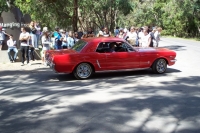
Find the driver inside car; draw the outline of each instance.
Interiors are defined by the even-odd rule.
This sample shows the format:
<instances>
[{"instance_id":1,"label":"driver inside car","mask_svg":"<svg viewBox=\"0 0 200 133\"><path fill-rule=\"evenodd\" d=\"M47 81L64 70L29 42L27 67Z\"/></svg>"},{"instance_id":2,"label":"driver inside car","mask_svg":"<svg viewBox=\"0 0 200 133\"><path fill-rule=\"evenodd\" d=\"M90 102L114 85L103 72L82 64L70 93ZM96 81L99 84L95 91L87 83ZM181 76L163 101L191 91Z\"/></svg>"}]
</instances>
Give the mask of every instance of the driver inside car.
<instances>
[{"instance_id":1,"label":"driver inside car","mask_svg":"<svg viewBox=\"0 0 200 133\"><path fill-rule=\"evenodd\" d=\"M111 53L115 52L115 43L113 42L109 44L110 51Z\"/></svg>"}]
</instances>

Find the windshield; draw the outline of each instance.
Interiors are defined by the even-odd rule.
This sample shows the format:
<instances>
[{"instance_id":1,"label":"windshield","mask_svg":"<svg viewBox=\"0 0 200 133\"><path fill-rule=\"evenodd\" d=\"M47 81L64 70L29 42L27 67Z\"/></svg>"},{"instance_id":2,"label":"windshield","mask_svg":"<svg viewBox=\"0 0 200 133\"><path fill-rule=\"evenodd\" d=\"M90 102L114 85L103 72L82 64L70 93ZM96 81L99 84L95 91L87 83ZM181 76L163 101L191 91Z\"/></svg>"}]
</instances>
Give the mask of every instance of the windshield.
<instances>
[{"instance_id":1,"label":"windshield","mask_svg":"<svg viewBox=\"0 0 200 133\"><path fill-rule=\"evenodd\" d=\"M80 52L87 43L88 42L82 41L84 40L79 40L79 41L75 43L75 45L70 49L76 50L74 51Z\"/></svg>"}]
</instances>

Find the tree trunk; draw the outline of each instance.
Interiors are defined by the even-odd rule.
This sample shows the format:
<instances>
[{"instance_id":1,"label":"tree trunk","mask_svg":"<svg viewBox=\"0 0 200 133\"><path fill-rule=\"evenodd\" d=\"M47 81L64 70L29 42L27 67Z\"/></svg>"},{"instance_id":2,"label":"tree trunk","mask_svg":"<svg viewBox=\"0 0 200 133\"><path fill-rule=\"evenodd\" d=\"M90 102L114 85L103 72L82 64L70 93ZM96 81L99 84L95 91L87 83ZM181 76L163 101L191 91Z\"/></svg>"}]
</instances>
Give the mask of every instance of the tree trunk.
<instances>
[{"instance_id":1,"label":"tree trunk","mask_svg":"<svg viewBox=\"0 0 200 133\"><path fill-rule=\"evenodd\" d=\"M73 1L74 3L73 13L72 22L74 32L78 31L77 25L78 21L78 0L75 0Z\"/></svg>"}]
</instances>

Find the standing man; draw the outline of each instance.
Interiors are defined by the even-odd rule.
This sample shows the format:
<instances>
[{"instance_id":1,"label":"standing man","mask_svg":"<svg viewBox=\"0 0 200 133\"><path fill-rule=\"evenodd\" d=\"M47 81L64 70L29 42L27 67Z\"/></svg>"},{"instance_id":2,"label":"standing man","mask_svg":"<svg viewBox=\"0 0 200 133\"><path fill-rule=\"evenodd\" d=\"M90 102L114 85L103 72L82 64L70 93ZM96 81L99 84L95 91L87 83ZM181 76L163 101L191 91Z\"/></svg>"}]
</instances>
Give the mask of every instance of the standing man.
<instances>
[{"instance_id":1,"label":"standing man","mask_svg":"<svg viewBox=\"0 0 200 133\"><path fill-rule=\"evenodd\" d=\"M76 38L81 39L83 35L83 32L80 26L78 29L77 35L78 33L78 37Z\"/></svg>"},{"instance_id":2,"label":"standing man","mask_svg":"<svg viewBox=\"0 0 200 133\"><path fill-rule=\"evenodd\" d=\"M59 27L57 27L56 26L55 31L53 35L55 39L55 46L54 46L56 50L61 49L62 49L62 42L64 38L63 38L59 32Z\"/></svg>"},{"instance_id":3,"label":"standing man","mask_svg":"<svg viewBox=\"0 0 200 133\"><path fill-rule=\"evenodd\" d=\"M0 50L2 50L3 41L5 40L5 34L2 30L2 26L0 26Z\"/></svg>"},{"instance_id":4,"label":"standing man","mask_svg":"<svg viewBox=\"0 0 200 133\"><path fill-rule=\"evenodd\" d=\"M16 61L16 59L18 51L16 47L16 42L17 41L13 40L13 35L10 35L9 40L7 42L8 49L7 53L8 51L8 56L10 60L11 63ZM10 51L14 51L15 55L14 53L14 58L11 56Z\"/></svg>"},{"instance_id":5,"label":"standing man","mask_svg":"<svg viewBox=\"0 0 200 133\"><path fill-rule=\"evenodd\" d=\"M87 37L95 37L94 33L91 27L89 27L87 33Z\"/></svg>"},{"instance_id":6,"label":"standing man","mask_svg":"<svg viewBox=\"0 0 200 133\"><path fill-rule=\"evenodd\" d=\"M21 32L19 39L21 43L20 42L21 48L20 48L22 55L22 65L20 66L24 66L25 56L26 53L26 60L28 65L29 63L29 42L28 44L30 34L28 33L26 28L24 27L22 27L21 30L22 34Z\"/></svg>"},{"instance_id":7,"label":"standing man","mask_svg":"<svg viewBox=\"0 0 200 133\"><path fill-rule=\"evenodd\" d=\"M156 33L155 31L154 35L156 43L156 46L154 47L158 47L160 40L160 36L162 29L163 28L159 27L156 29Z\"/></svg>"},{"instance_id":8,"label":"standing man","mask_svg":"<svg viewBox=\"0 0 200 133\"><path fill-rule=\"evenodd\" d=\"M114 31L115 38L119 33L119 27L116 27L116 29Z\"/></svg>"},{"instance_id":9,"label":"standing man","mask_svg":"<svg viewBox=\"0 0 200 133\"><path fill-rule=\"evenodd\" d=\"M38 22L35 22L36 36L37 40L36 44L37 42L36 46L38 46L35 48L38 48L39 44L39 41L41 33L41 28Z\"/></svg>"}]
</instances>

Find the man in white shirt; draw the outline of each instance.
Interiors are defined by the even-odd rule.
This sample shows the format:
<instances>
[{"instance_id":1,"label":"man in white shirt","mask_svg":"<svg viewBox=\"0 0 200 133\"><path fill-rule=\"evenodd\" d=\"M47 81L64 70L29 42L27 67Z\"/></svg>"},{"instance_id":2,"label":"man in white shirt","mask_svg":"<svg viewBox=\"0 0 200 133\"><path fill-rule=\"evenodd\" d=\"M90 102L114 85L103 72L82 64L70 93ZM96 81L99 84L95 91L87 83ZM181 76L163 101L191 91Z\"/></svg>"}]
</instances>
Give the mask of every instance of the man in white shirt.
<instances>
[{"instance_id":1,"label":"man in white shirt","mask_svg":"<svg viewBox=\"0 0 200 133\"><path fill-rule=\"evenodd\" d=\"M7 53L8 51L8 56L10 60L11 63L16 61L16 59L18 51L16 47L16 42L17 41L13 40L13 35L10 35L9 39L10 38L7 42L8 49ZM10 53L12 51L14 51L15 55L14 53L14 58L12 57Z\"/></svg>"},{"instance_id":2,"label":"man in white shirt","mask_svg":"<svg viewBox=\"0 0 200 133\"><path fill-rule=\"evenodd\" d=\"M22 33L20 35L19 39L21 43L20 42L21 48L20 48L22 55L22 66L24 66L25 56L26 53L26 60L28 65L29 63L29 45L28 41L29 41L30 34L27 32L25 27L22 27L21 29Z\"/></svg>"}]
</instances>

